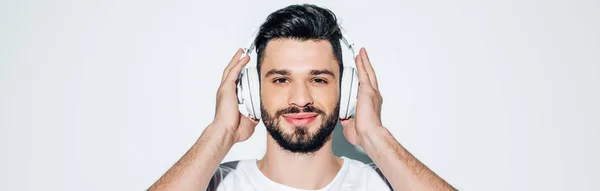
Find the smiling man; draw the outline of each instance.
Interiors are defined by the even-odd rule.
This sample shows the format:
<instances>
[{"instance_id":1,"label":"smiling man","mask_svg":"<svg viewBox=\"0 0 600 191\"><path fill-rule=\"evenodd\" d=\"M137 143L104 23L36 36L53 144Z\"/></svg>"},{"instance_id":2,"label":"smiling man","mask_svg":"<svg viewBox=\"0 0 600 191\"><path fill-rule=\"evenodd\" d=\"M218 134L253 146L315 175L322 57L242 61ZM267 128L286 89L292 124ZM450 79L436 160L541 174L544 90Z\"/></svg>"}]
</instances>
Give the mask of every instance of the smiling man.
<instances>
[{"instance_id":1,"label":"smiling man","mask_svg":"<svg viewBox=\"0 0 600 191\"><path fill-rule=\"evenodd\" d=\"M313 40L299 41L283 35L271 40L264 49L262 41L266 40L265 36L272 36L268 34L259 37L258 48L260 63L259 71L265 71L261 81L261 112L263 116L263 122L271 136L282 149L296 153L314 153L323 147L328 140L338 120L341 66L334 54L331 43L325 39L317 41ZM317 38L322 35L308 33L297 38ZM338 39L338 50L340 52Z\"/></svg>"},{"instance_id":2,"label":"smiling man","mask_svg":"<svg viewBox=\"0 0 600 191\"><path fill-rule=\"evenodd\" d=\"M152 186L150 190L340 190L453 190L455 189L426 167L400 145L381 122L380 114L382 101L375 74L365 49L361 49L355 61L358 73L359 87L355 118L339 119L341 78L344 74L340 41L342 36L334 14L329 10L312 5L292 5L271 13L262 25L254 42L257 49L257 67L260 80L261 116L268 133L266 155L261 159L234 161L219 165L234 144L249 139L259 121L239 114L236 92L236 80L243 67L248 63L250 58L243 55L239 49L223 72L222 82L217 94L217 102L215 118L188 152ZM353 159L335 156L332 151L331 134L338 121L343 125L345 138L351 143L363 148L376 165L367 165Z\"/></svg>"}]
</instances>

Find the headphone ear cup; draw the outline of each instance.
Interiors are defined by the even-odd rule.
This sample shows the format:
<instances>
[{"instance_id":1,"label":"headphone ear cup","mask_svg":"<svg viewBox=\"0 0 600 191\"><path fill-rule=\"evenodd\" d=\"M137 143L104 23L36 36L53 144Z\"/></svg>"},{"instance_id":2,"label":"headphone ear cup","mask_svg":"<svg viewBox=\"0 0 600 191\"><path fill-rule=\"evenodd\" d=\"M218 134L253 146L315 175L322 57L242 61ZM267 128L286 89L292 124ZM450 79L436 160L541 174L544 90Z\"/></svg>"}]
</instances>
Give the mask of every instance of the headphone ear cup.
<instances>
[{"instance_id":1,"label":"headphone ear cup","mask_svg":"<svg viewBox=\"0 0 600 191\"><path fill-rule=\"evenodd\" d=\"M350 101L348 111L348 117L352 116L354 117L356 112L356 108L358 97L359 87L359 79L357 73L358 73L355 68L352 68L353 72L351 73L353 74L352 76L350 93Z\"/></svg>"},{"instance_id":2,"label":"headphone ear cup","mask_svg":"<svg viewBox=\"0 0 600 191\"><path fill-rule=\"evenodd\" d=\"M358 94L358 77L355 68L349 67L345 67L342 74L341 85L340 99L340 103L339 118L344 119L348 118L354 115L355 111L357 98Z\"/></svg>"},{"instance_id":3,"label":"headphone ear cup","mask_svg":"<svg viewBox=\"0 0 600 191\"><path fill-rule=\"evenodd\" d=\"M252 100L250 100L248 80L247 81L248 72L247 68L243 68L238 77L236 81L236 91L238 103L238 108L241 114L245 116L246 116L251 112L247 109L246 105Z\"/></svg>"},{"instance_id":4,"label":"headphone ear cup","mask_svg":"<svg viewBox=\"0 0 600 191\"><path fill-rule=\"evenodd\" d=\"M260 84L258 71L256 67L248 67L247 70L247 76L249 95L249 100L246 104L247 110L250 111L251 117L255 119L261 119L261 112L260 103L261 105L260 96Z\"/></svg>"}]
</instances>

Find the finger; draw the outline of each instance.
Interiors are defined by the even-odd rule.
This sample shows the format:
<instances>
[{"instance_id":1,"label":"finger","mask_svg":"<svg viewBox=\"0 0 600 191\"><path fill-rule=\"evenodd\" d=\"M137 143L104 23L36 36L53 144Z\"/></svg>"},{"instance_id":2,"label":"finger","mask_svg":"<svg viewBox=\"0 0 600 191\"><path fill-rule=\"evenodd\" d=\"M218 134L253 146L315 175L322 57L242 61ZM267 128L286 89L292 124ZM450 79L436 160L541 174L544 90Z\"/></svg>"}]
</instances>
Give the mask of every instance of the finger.
<instances>
[{"instance_id":1,"label":"finger","mask_svg":"<svg viewBox=\"0 0 600 191\"><path fill-rule=\"evenodd\" d=\"M372 85L375 89L378 89L378 84L374 69L373 68L370 62L370 60L367 53L365 48L361 48L360 52L364 67L369 77L369 79Z\"/></svg>"},{"instance_id":2,"label":"finger","mask_svg":"<svg viewBox=\"0 0 600 191\"><path fill-rule=\"evenodd\" d=\"M355 59L356 67L358 75L359 81L359 89L360 87L360 86L367 87L371 87L371 84L367 73L366 72L363 61L362 60L362 56L360 53Z\"/></svg>"},{"instance_id":3,"label":"finger","mask_svg":"<svg viewBox=\"0 0 600 191\"><path fill-rule=\"evenodd\" d=\"M222 81L227 77L227 73L228 75L230 69L240 60L240 56L244 53L242 49L240 48L231 59L229 63L225 69L224 70L222 76Z\"/></svg>"},{"instance_id":4,"label":"finger","mask_svg":"<svg viewBox=\"0 0 600 191\"><path fill-rule=\"evenodd\" d=\"M250 57L246 55L247 56L242 57L229 71L226 78L223 81L223 83L227 83L232 82L230 83L235 83L236 79L237 79L240 72L245 65L249 62L250 58Z\"/></svg>"}]
</instances>

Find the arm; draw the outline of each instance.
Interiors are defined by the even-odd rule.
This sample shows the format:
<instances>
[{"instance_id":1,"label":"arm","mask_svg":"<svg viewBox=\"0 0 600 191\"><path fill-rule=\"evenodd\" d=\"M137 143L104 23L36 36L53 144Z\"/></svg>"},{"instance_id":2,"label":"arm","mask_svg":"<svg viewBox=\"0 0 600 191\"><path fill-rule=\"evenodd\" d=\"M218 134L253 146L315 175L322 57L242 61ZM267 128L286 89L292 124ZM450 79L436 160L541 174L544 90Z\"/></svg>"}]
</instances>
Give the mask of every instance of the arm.
<instances>
[{"instance_id":1,"label":"arm","mask_svg":"<svg viewBox=\"0 0 600 191\"><path fill-rule=\"evenodd\" d=\"M196 142L178 162L174 165L157 181L148 190L192 190L197 191L206 189L210 180L218 166L228 152L235 143L247 140L252 134L259 120L252 120L240 114L238 109L236 91L236 80L243 66L249 62L249 57L245 56L239 59L243 52L240 48L223 72L222 82L217 92L216 109L214 121L206 128L200 137Z\"/></svg>"},{"instance_id":2,"label":"arm","mask_svg":"<svg viewBox=\"0 0 600 191\"><path fill-rule=\"evenodd\" d=\"M403 190L456 190L417 159L396 140L385 127L377 127L368 132L362 137L363 141L361 146L369 156L377 165L388 181L392 186L394 190L402 191Z\"/></svg>"},{"instance_id":3,"label":"arm","mask_svg":"<svg viewBox=\"0 0 600 191\"><path fill-rule=\"evenodd\" d=\"M230 149L234 145L233 138L223 129L211 123L205 130L201 136L180 160L174 165L155 183L151 186L149 190L205 190L213 174L220 163Z\"/></svg>"},{"instance_id":4,"label":"arm","mask_svg":"<svg viewBox=\"0 0 600 191\"><path fill-rule=\"evenodd\" d=\"M406 190L456 190L419 161L402 146L381 123L381 107L383 100L379 92L377 80L365 49L362 48L355 62L358 70L359 88L356 110L356 118L352 119L342 119L341 123L344 128L344 134L347 140L351 143L362 147L370 158L374 161L393 188L395 190L401 191Z\"/></svg>"}]
</instances>

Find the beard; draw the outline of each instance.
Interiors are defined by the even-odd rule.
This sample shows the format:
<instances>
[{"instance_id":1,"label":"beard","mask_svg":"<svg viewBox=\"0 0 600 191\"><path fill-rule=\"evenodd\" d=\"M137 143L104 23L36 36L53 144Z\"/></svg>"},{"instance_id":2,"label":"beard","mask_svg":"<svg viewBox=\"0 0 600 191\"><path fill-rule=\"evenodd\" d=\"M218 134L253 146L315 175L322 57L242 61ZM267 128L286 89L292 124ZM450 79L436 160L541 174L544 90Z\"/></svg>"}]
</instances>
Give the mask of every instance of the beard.
<instances>
[{"instance_id":1,"label":"beard","mask_svg":"<svg viewBox=\"0 0 600 191\"><path fill-rule=\"evenodd\" d=\"M290 107L285 109L279 110L273 115L266 111L263 106L261 100L261 110L263 123L271 136L282 148L293 153L298 153L307 154L312 153L322 148L325 143L331 138L331 134L337 124L339 112L339 101L332 113L328 115L322 110L313 106L307 106L302 109L295 107ZM318 114L321 118L321 124L318 130L314 133L308 132L308 127L304 126L293 126L293 133L285 133L280 125L281 119L280 117L285 114L299 113L301 112L313 112Z\"/></svg>"}]
</instances>

